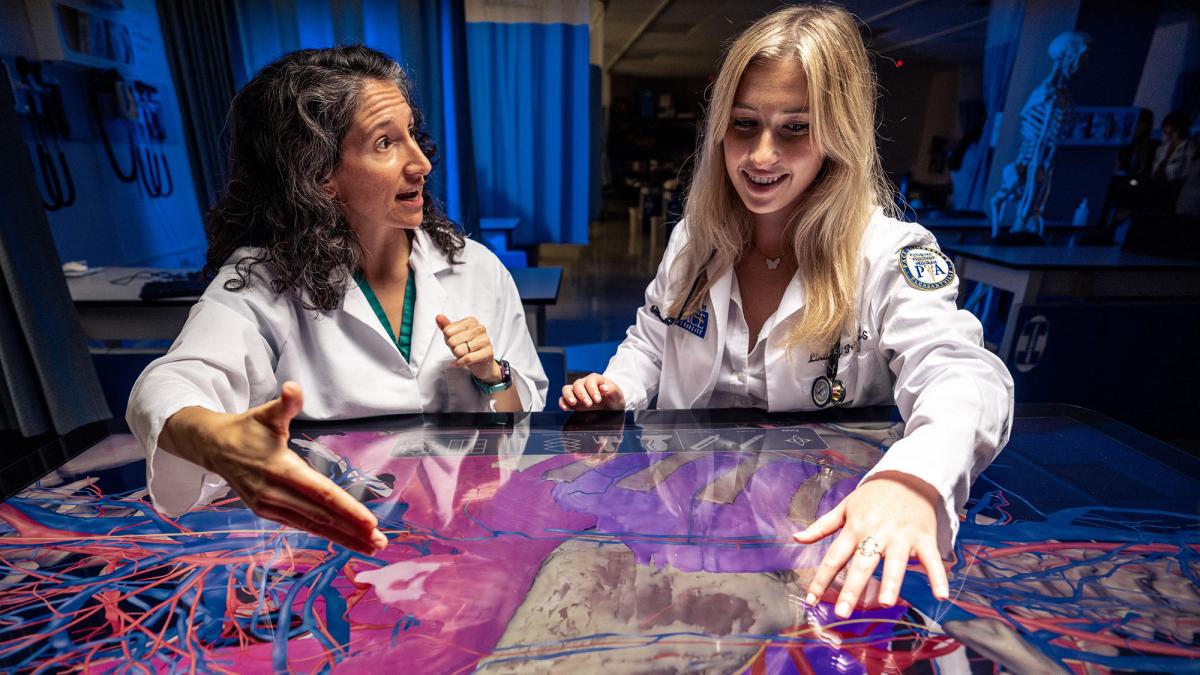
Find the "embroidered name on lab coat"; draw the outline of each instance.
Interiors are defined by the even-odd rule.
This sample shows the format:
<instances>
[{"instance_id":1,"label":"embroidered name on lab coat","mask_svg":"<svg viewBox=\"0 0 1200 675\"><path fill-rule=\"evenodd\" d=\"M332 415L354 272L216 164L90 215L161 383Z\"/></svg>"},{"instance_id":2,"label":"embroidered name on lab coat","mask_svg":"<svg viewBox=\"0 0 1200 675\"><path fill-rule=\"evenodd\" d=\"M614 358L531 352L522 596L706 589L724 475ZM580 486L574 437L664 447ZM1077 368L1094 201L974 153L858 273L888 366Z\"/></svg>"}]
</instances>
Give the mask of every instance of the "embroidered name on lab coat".
<instances>
[{"instance_id":1,"label":"embroidered name on lab coat","mask_svg":"<svg viewBox=\"0 0 1200 675\"><path fill-rule=\"evenodd\" d=\"M931 248L920 246L911 246L900 250L899 261L901 271L909 285L917 289L929 291L940 289L950 284L955 276L955 269L949 258L939 251Z\"/></svg>"},{"instance_id":2,"label":"embroidered name on lab coat","mask_svg":"<svg viewBox=\"0 0 1200 675\"><path fill-rule=\"evenodd\" d=\"M840 345L841 350L838 354L838 357L848 355L853 351L861 349L861 343L870 339L868 332L860 327L853 341ZM828 361L834 354L834 350L828 353L824 354L811 353L807 362L811 363L818 361Z\"/></svg>"},{"instance_id":3,"label":"embroidered name on lab coat","mask_svg":"<svg viewBox=\"0 0 1200 675\"><path fill-rule=\"evenodd\" d=\"M706 305L702 305L698 311L689 317L676 322L674 325L702 339L705 337L709 320L709 315Z\"/></svg>"}]
</instances>

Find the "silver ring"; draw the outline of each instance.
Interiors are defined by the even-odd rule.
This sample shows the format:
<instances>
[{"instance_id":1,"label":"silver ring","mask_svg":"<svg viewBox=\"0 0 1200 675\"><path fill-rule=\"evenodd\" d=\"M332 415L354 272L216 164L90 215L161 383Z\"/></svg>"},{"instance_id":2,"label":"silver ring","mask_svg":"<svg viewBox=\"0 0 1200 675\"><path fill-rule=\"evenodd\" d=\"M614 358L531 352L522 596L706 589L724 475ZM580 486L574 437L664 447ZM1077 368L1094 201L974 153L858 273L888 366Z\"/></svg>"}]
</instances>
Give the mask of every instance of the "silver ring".
<instances>
[{"instance_id":1,"label":"silver ring","mask_svg":"<svg viewBox=\"0 0 1200 675\"><path fill-rule=\"evenodd\" d=\"M857 546L858 553L865 557L874 557L880 555L882 549L876 539L871 536L867 536L860 541Z\"/></svg>"}]
</instances>

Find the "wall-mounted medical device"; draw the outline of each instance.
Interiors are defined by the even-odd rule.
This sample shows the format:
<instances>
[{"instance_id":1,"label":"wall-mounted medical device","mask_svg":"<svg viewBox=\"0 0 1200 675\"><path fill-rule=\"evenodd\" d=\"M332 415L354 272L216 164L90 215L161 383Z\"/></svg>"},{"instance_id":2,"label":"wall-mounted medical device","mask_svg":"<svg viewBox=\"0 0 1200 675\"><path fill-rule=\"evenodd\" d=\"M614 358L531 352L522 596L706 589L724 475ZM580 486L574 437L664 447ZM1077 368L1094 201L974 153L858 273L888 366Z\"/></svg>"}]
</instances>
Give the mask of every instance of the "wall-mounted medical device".
<instances>
[{"instance_id":1,"label":"wall-mounted medical device","mask_svg":"<svg viewBox=\"0 0 1200 675\"><path fill-rule=\"evenodd\" d=\"M169 197L175 188L163 144L168 137L162 117L161 101L157 87L138 80L128 81L115 69L104 71L93 71L88 88L89 106L111 168L118 179L128 183L140 182L147 196L157 198ZM121 156L127 147L128 158ZM114 126L119 136L112 133Z\"/></svg>"},{"instance_id":2,"label":"wall-mounted medical device","mask_svg":"<svg viewBox=\"0 0 1200 675\"><path fill-rule=\"evenodd\" d=\"M123 69L136 65L133 30L119 0L26 0L26 7L39 60L66 62L89 67Z\"/></svg>"},{"instance_id":3,"label":"wall-mounted medical device","mask_svg":"<svg viewBox=\"0 0 1200 675\"><path fill-rule=\"evenodd\" d=\"M76 189L70 166L62 149L61 142L71 137L71 132L59 83L50 77L43 75L41 63L18 57L15 61L17 79L13 80L13 88L18 102L17 109L28 117L33 136L36 162L41 185L43 206L49 212L73 205L76 199Z\"/></svg>"}]
</instances>

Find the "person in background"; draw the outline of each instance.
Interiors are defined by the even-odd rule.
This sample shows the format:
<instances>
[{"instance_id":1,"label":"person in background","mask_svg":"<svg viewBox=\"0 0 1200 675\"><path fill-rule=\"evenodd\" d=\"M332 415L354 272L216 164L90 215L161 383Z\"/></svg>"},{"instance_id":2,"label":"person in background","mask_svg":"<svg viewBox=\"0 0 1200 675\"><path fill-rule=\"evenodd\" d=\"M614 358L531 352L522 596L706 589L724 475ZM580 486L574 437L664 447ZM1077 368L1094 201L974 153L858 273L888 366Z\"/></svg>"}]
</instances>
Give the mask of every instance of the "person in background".
<instances>
[{"instance_id":1,"label":"person in background","mask_svg":"<svg viewBox=\"0 0 1200 675\"><path fill-rule=\"evenodd\" d=\"M1175 213L1179 215L1200 218L1200 161L1192 161L1181 185L1178 197L1175 204Z\"/></svg>"},{"instance_id":2,"label":"person in background","mask_svg":"<svg viewBox=\"0 0 1200 675\"><path fill-rule=\"evenodd\" d=\"M1180 189L1189 172L1190 166L1200 160L1197 154L1197 142L1188 136L1191 118L1185 111L1177 110L1164 117L1161 128L1163 139L1155 153L1152 171L1152 177L1160 192L1158 207L1170 210L1178 197Z\"/></svg>"},{"instance_id":3,"label":"person in background","mask_svg":"<svg viewBox=\"0 0 1200 675\"><path fill-rule=\"evenodd\" d=\"M1013 405L1013 380L1001 361L982 347L982 328L974 316L956 308L958 284L954 267L927 229L894 219L895 195L884 179L875 140L876 82L855 19L836 5L787 6L756 22L729 47L714 85L683 222L676 229L634 324L603 374L591 374L563 387L559 403L564 410L665 408L752 407L783 411L896 403L906 422L905 433L845 500L794 536L799 543L814 543L837 532L809 586L808 603L821 599L840 571L845 576L834 610L844 618L861 599L895 604L910 556L922 562L935 597L949 597L941 552L949 552L971 481L989 464L1009 438ZM881 563L883 579L877 588L867 582Z\"/></svg>"},{"instance_id":4,"label":"person in background","mask_svg":"<svg viewBox=\"0 0 1200 675\"><path fill-rule=\"evenodd\" d=\"M547 386L513 280L493 254L463 237L430 197L426 181L434 152L411 98L412 84L397 62L376 50L356 46L293 52L262 69L237 95L231 108L231 176L225 195L206 220L209 243L206 272L215 275L168 354L148 365L132 391L126 420L147 453L147 479L154 505L168 515L177 515L230 487L257 514L368 553L387 545L371 512L331 481L311 468L287 447L291 419L319 420L434 411L541 410Z\"/></svg>"},{"instance_id":5,"label":"person in background","mask_svg":"<svg viewBox=\"0 0 1200 675\"><path fill-rule=\"evenodd\" d=\"M1110 180L1105 206L1105 214L1101 218L1102 222L1120 223L1127 220L1133 213L1156 208L1155 199L1157 190L1151 177L1158 143L1152 136L1155 115L1150 109L1140 108L1130 142L1119 149L1114 173Z\"/></svg>"},{"instance_id":6,"label":"person in background","mask_svg":"<svg viewBox=\"0 0 1200 675\"><path fill-rule=\"evenodd\" d=\"M1118 153L1118 170L1128 177L1141 180L1149 177L1153 169L1153 162L1158 144L1152 137L1154 121L1154 112L1142 107L1138 112L1138 116L1130 142L1121 148Z\"/></svg>"}]
</instances>

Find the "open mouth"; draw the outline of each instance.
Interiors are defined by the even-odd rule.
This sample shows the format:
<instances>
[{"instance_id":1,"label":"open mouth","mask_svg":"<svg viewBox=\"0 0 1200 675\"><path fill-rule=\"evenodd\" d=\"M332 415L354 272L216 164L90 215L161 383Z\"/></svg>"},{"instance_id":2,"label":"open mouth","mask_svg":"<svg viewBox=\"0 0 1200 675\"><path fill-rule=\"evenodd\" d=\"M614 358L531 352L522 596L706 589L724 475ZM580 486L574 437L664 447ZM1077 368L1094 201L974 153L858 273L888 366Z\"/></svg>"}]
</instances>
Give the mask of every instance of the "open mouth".
<instances>
[{"instance_id":1,"label":"open mouth","mask_svg":"<svg viewBox=\"0 0 1200 675\"><path fill-rule=\"evenodd\" d=\"M760 176L751 174L745 171L742 172L750 183L756 186L760 186L766 188L775 185L788 175L787 174L783 174L771 176Z\"/></svg>"},{"instance_id":2,"label":"open mouth","mask_svg":"<svg viewBox=\"0 0 1200 675\"><path fill-rule=\"evenodd\" d=\"M397 194L395 199L398 201L412 203L421 201L421 190L413 190L415 191L403 192Z\"/></svg>"}]
</instances>

